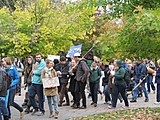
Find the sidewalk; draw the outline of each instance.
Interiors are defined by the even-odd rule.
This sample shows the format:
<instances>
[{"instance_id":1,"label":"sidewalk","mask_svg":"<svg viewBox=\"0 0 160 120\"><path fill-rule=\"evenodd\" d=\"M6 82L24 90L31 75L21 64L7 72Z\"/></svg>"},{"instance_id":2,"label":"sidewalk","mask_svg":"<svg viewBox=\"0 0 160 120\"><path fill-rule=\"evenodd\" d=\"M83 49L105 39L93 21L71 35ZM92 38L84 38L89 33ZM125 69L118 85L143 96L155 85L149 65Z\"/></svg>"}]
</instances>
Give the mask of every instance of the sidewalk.
<instances>
[{"instance_id":1,"label":"sidewalk","mask_svg":"<svg viewBox=\"0 0 160 120\"><path fill-rule=\"evenodd\" d=\"M104 104L104 97L103 100L100 100L100 96L99 95L99 99L97 107L94 107L90 105L91 101L91 99L87 99L87 109L72 109L70 106L66 107L59 107L59 112L60 112L59 116L59 120L64 120L70 118L85 116L96 114L100 113L114 111L109 109L108 110L108 105ZM154 105L155 99L155 95L157 94L150 93L149 96L149 102L144 103L144 97L138 98L136 103L130 103L130 109L132 109L144 107L157 107L157 105ZM45 102L45 111L46 111L44 116L34 116L30 114L25 115L23 119L24 120L50 120L55 118L49 118L49 112L47 103L47 99ZM22 89L22 96L16 96L15 101L21 105L23 103L24 93L25 92L23 88ZM19 112L13 108L12 109L12 120L18 120L19 118ZM121 107L125 104L118 101L117 108L113 110L124 109ZM131 95L128 97L130 102L131 99Z\"/></svg>"}]
</instances>

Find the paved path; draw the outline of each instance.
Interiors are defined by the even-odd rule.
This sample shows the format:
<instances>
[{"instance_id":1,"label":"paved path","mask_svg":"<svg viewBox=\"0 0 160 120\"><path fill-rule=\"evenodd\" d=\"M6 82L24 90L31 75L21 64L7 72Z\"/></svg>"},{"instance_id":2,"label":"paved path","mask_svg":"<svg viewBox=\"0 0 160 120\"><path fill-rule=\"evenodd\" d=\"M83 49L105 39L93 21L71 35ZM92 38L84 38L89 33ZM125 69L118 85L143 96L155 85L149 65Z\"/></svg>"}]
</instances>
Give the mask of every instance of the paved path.
<instances>
[{"instance_id":1,"label":"paved path","mask_svg":"<svg viewBox=\"0 0 160 120\"><path fill-rule=\"evenodd\" d=\"M59 110L60 111L59 120L64 120L70 118L79 117L84 116L91 115L105 112L114 111L109 109L108 110L108 105L104 104L104 99L102 100L100 100L100 95L99 98L98 104L96 108L90 105L91 101L91 99L87 99L87 109L80 109L82 110L77 109L73 109L70 107L60 107ZM156 107L158 106L153 104L155 100L155 94L151 93L149 95L149 102L145 103L144 101L144 97L138 98L137 103L130 103L130 107L131 109L143 107ZM49 114L48 106L46 100L45 104L45 108L46 112L44 116L34 116L30 114L25 115L23 119L24 120L51 120L51 118L48 118ZM19 112L13 108L12 109L12 120L18 120L19 118ZM15 101L21 105L23 101L24 93L25 92L22 88L22 96L16 96ZM113 110L115 110L122 109L122 107L124 104L125 103L120 103L118 102L117 108ZM131 99L131 96L128 96L129 100Z\"/></svg>"}]
</instances>

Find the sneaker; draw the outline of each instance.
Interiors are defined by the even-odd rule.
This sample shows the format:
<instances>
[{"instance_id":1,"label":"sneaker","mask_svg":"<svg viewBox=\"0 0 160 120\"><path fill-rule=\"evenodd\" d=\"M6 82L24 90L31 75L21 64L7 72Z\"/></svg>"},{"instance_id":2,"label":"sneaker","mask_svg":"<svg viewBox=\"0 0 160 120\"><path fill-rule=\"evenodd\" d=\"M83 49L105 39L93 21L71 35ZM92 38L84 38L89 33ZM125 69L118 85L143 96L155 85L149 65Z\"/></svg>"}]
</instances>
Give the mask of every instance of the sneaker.
<instances>
[{"instance_id":1,"label":"sneaker","mask_svg":"<svg viewBox=\"0 0 160 120\"><path fill-rule=\"evenodd\" d=\"M134 103L132 102L137 102L137 100L133 99L129 102Z\"/></svg>"},{"instance_id":2,"label":"sneaker","mask_svg":"<svg viewBox=\"0 0 160 120\"><path fill-rule=\"evenodd\" d=\"M93 105L95 103L93 102L89 105Z\"/></svg>"},{"instance_id":3,"label":"sneaker","mask_svg":"<svg viewBox=\"0 0 160 120\"><path fill-rule=\"evenodd\" d=\"M108 109L115 109L117 107L114 107L110 105L109 104Z\"/></svg>"},{"instance_id":4,"label":"sneaker","mask_svg":"<svg viewBox=\"0 0 160 120\"><path fill-rule=\"evenodd\" d=\"M71 108L76 109L80 108L80 106L75 104L75 105Z\"/></svg>"},{"instance_id":5,"label":"sneaker","mask_svg":"<svg viewBox=\"0 0 160 120\"><path fill-rule=\"evenodd\" d=\"M107 102L105 103L111 105L111 101L109 101Z\"/></svg>"},{"instance_id":6,"label":"sneaker","mask_svg":"<svg viewBox=\"0 0 160 120\"><path fill-rule=\"evenodd\" d=\"M53 112L50 112L49 118L55 117L54 116Z\"/></svg>"},{"instance_id":7,"label":"sneaker","mask_svg":"<svg viewBox=\"0 0 160 120\"><path fill-rule=\"evenodd\" d=\"M68 103L64 104L62 105L64 106L70 106L70 104Z\"/></svg>"},{"instance_id":8,"label":"sneaker","mask_svg":"<svg viewBox=\"0 0 160 120\"><path fill-rule=\"evenodd\" d=\"M28 105L27 104L25 101L22 105L23 109L24 108Z\"/></svg>"},{"instance_id":9,"label":"sneaker","mask_svg":"<svg viewBox=\"0 0 160 120\"><path fill-rule=\"evenodd\" d=\"M38 113L38 109L34 109L31 115L36 115L34 114Z\"/></svg>"},{"instance_id":10,"label":"sneaker","mask_svg":"<svg viewBox=\"0 0 160 120\"><path fill-rule=\"evenodd\" d=\"M55 112L55 114L54 118L57 119L58 119L59 112Z\"/></svg>"},{"instance_id":11,"label":"sneaker","mask_svg":"<svg viewBox=\"0 0 160 120\"><path fill-rule=\"evenodd\" d=\"M75 104L74 102L71 106L73 108Z\"/></svg>"},{"instance_id":12,"label":"sneaker","mask_svg":"<svg viewBox=\"0 0 160 120\"><path fill-rule=\"evenodd\" d=\"M22 112L24 111L20 112L20 118L21 120L24 116L24 112Z\"/></svg>"},{"instance_id":13,"label":"sneaker","mask_svg":"<svg viewBox=\"0 0 160 120\"><path fill-rule=\"evenodd\" d=\"M97 107L97 105L98 104L94 103L94 107Z\"/></svg>"},{"instance_id":14,"label":"sneaker","mask_svg":"<svg viewBox=\"0 0 160 120\"><path fill-rule=\"evenodd\" d=\"M160 102L154 102L155 105L160 105Z\"/></svg>"},{"instance_id":15,"label":"sneaker","mask_svg":"<svg viewBox=\"0 0 160 120\"><path fill-rule=\"evenodd\" d=\"M82 106L78 109L86 109L88 107L84 106Z\"/></svg>"},{"instance_id":16,"label":"sneaker","mask_svg":"<svg viewBox=\"0 0 160 120\"><path fill-rule=\"evenodd\" d=\"M42 116L46 113L43 111L38 112L36 115L38 116Z\"/></svg>"},{"instance_id":17,"label":"sneaker","mask_svg":"<svg viewBox=\"0 0 160 120\"><path fill-rule=\"evenodd\" d=\"M149 100L147 97L144 101L144 102L148 102Z\"/></svg>"},{"instance_id":18,"label":"sneaker","mask_svg":"<svg viewBox=\"0 0 160 120\"><path fill-rule=\"evenodd\" d=\"M130 107L128 106L122 106L123 109L128 109Z\"/></svg>"},{"instance_id":19,"label":"sneaker","mask_svg":"<svg viewBox=\"0 0 160 120\"><path fill-rule=\"evenodd\" d=\"M30 109L28 108L26 108L24 112L27 114L31 113L30 112Z\"/></svg>"}]
</instances>

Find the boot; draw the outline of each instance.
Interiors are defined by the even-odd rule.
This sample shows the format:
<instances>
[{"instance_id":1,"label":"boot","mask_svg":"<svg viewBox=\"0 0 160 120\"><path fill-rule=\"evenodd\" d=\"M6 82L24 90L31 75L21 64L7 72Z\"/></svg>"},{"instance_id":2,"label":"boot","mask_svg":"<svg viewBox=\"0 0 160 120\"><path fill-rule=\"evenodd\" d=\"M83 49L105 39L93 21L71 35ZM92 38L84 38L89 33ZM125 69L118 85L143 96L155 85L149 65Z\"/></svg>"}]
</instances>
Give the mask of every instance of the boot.
<instances>
[{"instance_id":1,"label":"boot","mask_svg":"<svg viewBox=\"0 0 160 120\"><path fill-rule=\"evenodd\" d=\"M59 112L55 112L55 114L54 118L57 119L58 119Z\"/></svg>"},{"instance_id":2,"label":"boot","mask_svg":"<svg viewBox=\"0 0 160 120\"><path fill-rule=\"evenodd\" d=\"M50 112L49 118L55 117L54 116L53 112L54 111Z\"/></svg>"}]
</instances>

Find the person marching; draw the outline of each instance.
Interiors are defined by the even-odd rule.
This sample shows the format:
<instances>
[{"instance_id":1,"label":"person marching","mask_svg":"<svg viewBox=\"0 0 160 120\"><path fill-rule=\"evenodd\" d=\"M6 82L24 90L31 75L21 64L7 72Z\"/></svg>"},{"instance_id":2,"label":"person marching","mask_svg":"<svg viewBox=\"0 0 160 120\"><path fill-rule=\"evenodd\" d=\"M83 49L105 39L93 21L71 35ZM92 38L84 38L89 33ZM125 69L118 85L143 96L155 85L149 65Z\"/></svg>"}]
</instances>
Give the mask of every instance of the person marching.
<instances>
[{"instance_id":1,"label":"person marching","mask_svg":"<svg viewBox=\"0 0 160 120\"><path fill-rule=\"evenodd\" d=\"M44 101L43 86L41 76L42 71L46 66L46 64L43 58L42 59L42 55L41 53L37 53L36 56L36 62L34 66L33 74L31 82L32 82L28 93L29 97L29 100L34 109L32 113L32 115L38 114L36 115L41 116L45 114L44 105ZM38 106L35 99L36 94L38 96L38 100L39 104ZM40 109L40 113L39 111Z\"/></svg>"},{"instance_id":2,"label":"person marching","mask_svg":"<svg viewBox=\"0 0 160 120\"><path fill-rule=\"evenodd\" d=\"M85 87L87 83L87 79L89 75L90 69L88 67L88 65L87 65L85 60L81 58L81 57L80 53L75 53L74 56L74 60L75 60L77 64L76 68L77 67L75 79L76 79L76 88L75 86L76 90L75 89L76 97L76 106L75 104L74 108L86 109L87 108L86 103ZM80 108L80 100L82 97L82 105Z\"/></svg>"},{"instance_id":3,"label":"person marching","mask_svg":"<svg viewBox=\"0 0 160 120\"><path fill-rule=\"evenodd\" d=\"M97 107L98 95L99 84L101 76L101 69L100 68L95 61L94 61L91 66L91 70L89 80L90 89L91 93L92 101L91 105L94 105L94 107Z\"/></svg>"},{"instance_id":4,"label":"person marching","mask_svg":"<svg viewBox=\"0 0 160 120\"><path fill-rule=\"evenodd\" d=\"M11 115L10 106L12 106L17 109L20 113L20 119L22 119L24 115L23 112L23 108L18 105L14 100L16 93L16 87L20 80L19 77L18 72L15 66L12 65L12 61L11 61L10 57L7 57L2 59L2 64L4 68L5 71L11 76L12 80L11 85L10 83L10 88L8 89L7 100L8 98L7 104L8 102L7 109L8 107L9 116L7 117L11 118Z\"/></svg>"},{"instance_id":5,"label":"person marching","mask_svg":"<svg viewBox=\"0 0 160 120\"><path fill-rule=\"evenodd\" d=\"M53 86L55 87L45 88L44 90L45 94L47 97L50 114L49 117L50 118L55 117L53 118L58 119L58 113L59 115L58 106L58 90L57 86ZM53 69L54 64L51 60L47 60L46 63L46 67L42 72L42 80L43 82L43 78L47 78L47 80L51 79L58 76L57 75L57 74L54 68ZM53 113L52 102L53 100L54 109L55 113Z\"/></svg>"},{"instance_id":6,"label":"person marching","mask_svg":"<svg viewBox=\"0 0 160 120\"><path fill-rule=\"evenodd\" d=\"M119 94L120 93L125 103L125 104L124 108L128 108L129 106L128 98L127 97L126 90L127 86L125 81L124 78L125 72L125 68L123 66L121 61L120 60L116 60L114 63L115 69L116 67L115 74L110 76L116 78L114 79L114 83L112 97L112 105L108 107L110 108L108 109L115 108L116 108L118 96Z\"/></svg>"}]
</instances>

